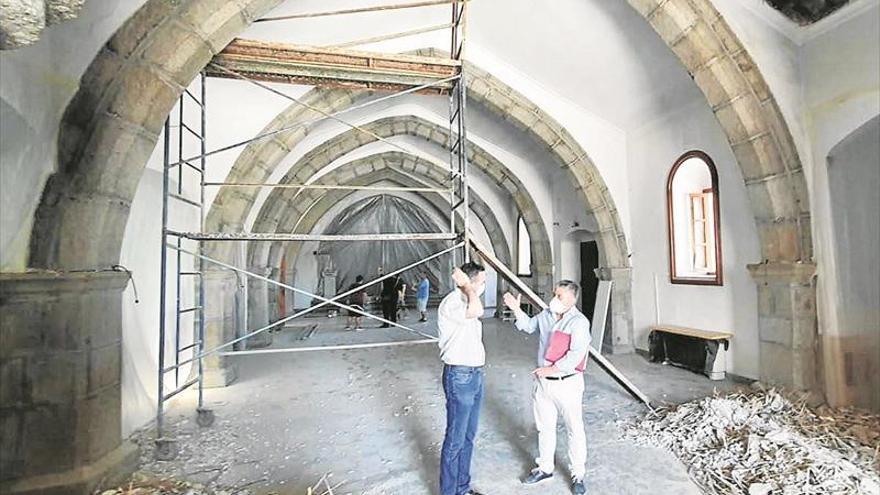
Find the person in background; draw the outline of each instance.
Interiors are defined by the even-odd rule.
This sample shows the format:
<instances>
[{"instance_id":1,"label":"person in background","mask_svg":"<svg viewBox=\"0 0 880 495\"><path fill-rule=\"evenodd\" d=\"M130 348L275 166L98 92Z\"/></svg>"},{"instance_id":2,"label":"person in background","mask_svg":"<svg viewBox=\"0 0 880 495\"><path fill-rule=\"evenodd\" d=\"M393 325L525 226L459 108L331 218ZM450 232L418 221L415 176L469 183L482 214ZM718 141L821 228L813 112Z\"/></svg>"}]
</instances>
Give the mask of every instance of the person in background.
<instances>
[{"instance_id":1,"label":"person in background","mask_svg":"<svg viewBox=\"0 0 880 495\"><path fill-rule=\"evenodd\" d=\"M582 495L586 493L584 481L587 457L585 432L583 418L584 369L590 341L590 322L575 306L578 298L579 286L569 279L558 282L548 308L531 318L521 309L521 296L515 297L508 292L504 294L504 303L516 316L515 327L529 334L539 331L539 346L537 358L537 368L532 372L535 377L533 412L538 432L539 455L536 460L537 466L523 480L523 484L534 484L553 476L556 444L557 417L561 413L568 436L568 453L572 478L573 494Z\"/></svg>"},{"instance_id":2,"label":"person in background","mask_svg":"<svg viewBox=\"0 0 880 495\"><path fill-rule=\"evenodd\" d=\"M362 289L349 295L345 304L363 312L367 303L368 295L365 289ZM355 311L348 310L346 330L352 329L358 331L363 330L362 325L363 316ZM347 292L352 291L363 284L364 278L362 275L358 275L354 283L348 287Z\"/></svg>"},{"instance_id":3,"label":"person in background","mask_svg":"<svg viewBox=\"0 0 880 495\"><path fill-rule=\"evenodd\" d=\"M380 297L384 320L397 323L397 308L399 300L400 289L403 283L398 275L393 275L383 281L381 295ZM383 323L382 328L390 327L389 323Z\"/></svg>"},{"instance_id":4,"label":"person in background","mask_svg":"<svg viewBox=\"0 0 880 495\"><path fill-rule=\"evenodd\" d=\"M406 295L406 290L407 286L401 277L400 282L397 286L398 290L398 300L396 308L396 321L402 321L405 317L407 310L405 301Z\"/></svg>"},{"instance_id":5,"label":"person in background","mask_svg":"<svg viewBox=\"0 0 880 495\"><path fill-rule=\"evenodd\" d=\"M440 355L444 364L442 382L446 400L446 431L441 451L440 480L440 495L482 495L471 488L470 468L483 394L483 367L485 363L485 352L482 340L482 324L480 319L484 311L480 297L485 290L486 280L485 268L477 263L469 262L453 271L452 277L457 287L443 299L438 309L438 320Z\"/></svg>"},{"instance_id":6,"label":"person in background","mask_svg":"<svg viewBox=\"0 0 880 495\"><path fill-rule=\"evenodd\" d=\"M422 272L420 275L420 281L415 289L416 295L417 309L420 313L420 322L427 322L427 307L430 290L430 283L426 273Z\"/></svg>"}]
</instances>

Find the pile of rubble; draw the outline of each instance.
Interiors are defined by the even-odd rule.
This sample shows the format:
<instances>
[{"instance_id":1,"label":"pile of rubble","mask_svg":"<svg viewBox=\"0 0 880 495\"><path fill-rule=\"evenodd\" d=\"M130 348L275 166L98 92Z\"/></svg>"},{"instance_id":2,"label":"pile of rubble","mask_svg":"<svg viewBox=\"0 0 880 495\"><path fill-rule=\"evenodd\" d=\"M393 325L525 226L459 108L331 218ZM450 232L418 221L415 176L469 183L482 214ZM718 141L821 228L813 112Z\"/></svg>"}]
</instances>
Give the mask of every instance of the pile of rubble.
<instances>
[{"instance_id":1,"label":"pile of rubble","mask_svg":"<svg viewBox=\"0 0 880 495\"><path fill-rule=\"evenodd\" d=\"M757 386L750 390L712 397L658 410L641 419L621 423L624 436L640 444L658 446L672 451L686 465L693 480L709 495L723 494L774 495L838 494L880 495L880 416L851 409L808 408L804 398L788 398L778 391Z\"/></svg>"}]
</instances>

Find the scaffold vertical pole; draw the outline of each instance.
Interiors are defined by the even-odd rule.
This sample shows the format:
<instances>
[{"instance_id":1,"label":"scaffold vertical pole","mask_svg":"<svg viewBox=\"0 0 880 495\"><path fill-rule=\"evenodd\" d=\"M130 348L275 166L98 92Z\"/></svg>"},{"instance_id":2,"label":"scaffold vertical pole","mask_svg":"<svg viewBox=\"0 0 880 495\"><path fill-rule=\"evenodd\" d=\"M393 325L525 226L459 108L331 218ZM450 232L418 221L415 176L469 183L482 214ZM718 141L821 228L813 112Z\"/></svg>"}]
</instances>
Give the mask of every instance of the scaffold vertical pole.
<instances>
[{"instance_id":1,"label":"scaffold vertical pole","mask_svg":"<svg viewBox=\"0 0 880 495\"><path fill-rule=\"evenodd\" d=\"M165 120L164 131L163 173L162 222L160 268L159 337L157 379L158 392L157 399L156 433L157 449L161 448L161 442L164 438L163 410L164 406L164 387L166 312L165 303L166 299L167 267L167 235L169 174L170 154L170 116ZM159 449L156 457L160 456Z\"/></svg>"},{"instance_id":2,"label":"scaffold vertical pole","mask_svg":"<svg viewBox=\"0 0 880 495\"><path fill-rule=\"evenodd\" d=\"M200 131L201 135L200 152L201 156L200 163L200 205L199 217L200 231L205 231L205 201L206 165L206 135L207 129L206 102L206 84L207 78L204 68L201 72L200 114L201 118ZM203 308L199 315L197 338L196 353L200 355L205 347L205 293L204 260L199 257L198 264L199 280L198 305ZM198 381L198 408L202 409L204 405L204 369L203 358L199 358L197 365ZM203 252L203 241L197 241L197 252L200 256Z\"/></svg>"}]
</instances>

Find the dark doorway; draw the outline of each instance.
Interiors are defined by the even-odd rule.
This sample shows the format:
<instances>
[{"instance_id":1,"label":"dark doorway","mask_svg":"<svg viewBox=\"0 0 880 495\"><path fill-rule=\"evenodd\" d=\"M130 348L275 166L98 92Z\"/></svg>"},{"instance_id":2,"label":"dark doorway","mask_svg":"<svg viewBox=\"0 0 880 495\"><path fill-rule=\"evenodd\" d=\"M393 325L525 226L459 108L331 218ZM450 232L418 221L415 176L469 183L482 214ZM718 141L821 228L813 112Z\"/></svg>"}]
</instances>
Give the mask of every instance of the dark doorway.
<instances>
[{"instance_id":1,"label":"dark doorway","mask_svg":"<svg viewBox=\"0 0 880 495\"><path fill-rule=\"evenodd\" d=\"M599 256L597 242L595 241L580 242L580 255L581 277L580 284L582 288L582 294L580 300L580 309L592 322L596 299L598 284L599 281L594 270L599 267Z\"/></svg>"}]
</instances>

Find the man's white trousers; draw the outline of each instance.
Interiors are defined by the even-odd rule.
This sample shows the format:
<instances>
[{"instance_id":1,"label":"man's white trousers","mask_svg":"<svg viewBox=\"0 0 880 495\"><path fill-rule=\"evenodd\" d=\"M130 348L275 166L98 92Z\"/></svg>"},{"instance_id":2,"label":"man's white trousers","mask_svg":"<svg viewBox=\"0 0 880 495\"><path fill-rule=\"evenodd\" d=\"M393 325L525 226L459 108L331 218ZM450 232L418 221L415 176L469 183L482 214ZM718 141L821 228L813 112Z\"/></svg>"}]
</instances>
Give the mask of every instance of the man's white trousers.
<instances>
[{"instance_id":1,"label":"man's white trousers","mask_svg":"<svg viewBox=\"0 0 880 495\"><path fill-rule=\"evenodd\" d=\"M583 407L584 377L581 373L562 380L549 380L542 378L536 378L533 406L534 417L538 432L539 456L536 460L539 469L546 473L553 473L555 469L555 460L557 421L558 414L562 415L568 437L568 453L572 475L582 479L586 470L586 441L583 418Z\"/></svg>"}]
</instances>

